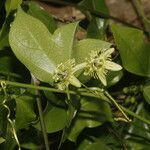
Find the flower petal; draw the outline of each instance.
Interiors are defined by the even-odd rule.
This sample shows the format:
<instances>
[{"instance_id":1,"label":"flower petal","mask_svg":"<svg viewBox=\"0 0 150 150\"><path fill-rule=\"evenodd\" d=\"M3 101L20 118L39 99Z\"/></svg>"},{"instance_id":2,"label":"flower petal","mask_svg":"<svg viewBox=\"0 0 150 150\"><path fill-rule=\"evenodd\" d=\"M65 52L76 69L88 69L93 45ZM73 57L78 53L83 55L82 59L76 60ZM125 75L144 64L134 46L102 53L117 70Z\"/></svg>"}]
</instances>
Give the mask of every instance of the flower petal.
<instances>
[{"instance_id":1,"label":"flower petal","mask_svg":"<svg viewBox=\"0 0 150 150\"><path fill-rule=\"evenodd\" d=\"M118 64L110 61L106 61L105 64L105 68L109 70L116 71L118 71L122 69L122 67Z\"/></svg>"},{"instance_id":2,"label":"flower petal","mask_svg":"<svg viewBox=\"0 0 150 150\"><path fill-rule=\"evenodd\" d=\"M102 53L103 57L107 58L108 57L113 53L115 49L114 48L110 48L106 50Z\"/></svg>"},{"instance_id":3,"label":"flower petal","mask_svg":"<svg viewBox=\"0 0 150 150\"><path fill-rule=\"evenodd\" d=\"M104 86L107 86L107 83L105 73L101 70L99 71L97 71L97 75Z\"/></svg>"},{"instance_id":4,"label":"flower petal","mask_svg":"<svg viewBox=\"0 0 150 150\"><path fill-rule=\"evenodd\" d=\"M80 82L76 77L72 75L69 79L70 84L72 84L72 85L77 87L81 87L81 83Z\"/></svg>"}]
</instances>

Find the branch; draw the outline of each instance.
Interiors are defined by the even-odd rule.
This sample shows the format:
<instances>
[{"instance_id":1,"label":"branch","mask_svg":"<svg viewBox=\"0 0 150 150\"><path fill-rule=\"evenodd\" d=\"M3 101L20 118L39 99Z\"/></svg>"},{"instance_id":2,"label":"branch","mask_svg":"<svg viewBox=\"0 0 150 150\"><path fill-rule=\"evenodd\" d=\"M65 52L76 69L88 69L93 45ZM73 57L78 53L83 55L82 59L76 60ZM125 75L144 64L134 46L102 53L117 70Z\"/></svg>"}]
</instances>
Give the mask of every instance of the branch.
<instances>
[{"instance_id":1,"label":"branch","mask_svg":"<svg viewBox=\"0 0 150 150\"><path fill-rule=\"evenodd\" d=\"M150 22L145 15L140 2L139 0L131 0L131 2L136 13L139 17L139 18L141 21L143 26L147 33L148 31L149 35L150 37Z\"/></svg>"},{"instance_id":2,"label":"branch","mask_svg":"<svg viewBox=\"0 0 150 150\"><path fill-rule=\"evenodd\" d=\"M35 91L37 105L39 114L41 129L43 134L45 145L46 150L50 150L48 140L46 129L45 122L44 121L42 109L41 100L39 97L39 91L37 88ZM31 74L34 85L39 85L40 82L34 77L35 76Z\"/></svg>"}]
</instances>

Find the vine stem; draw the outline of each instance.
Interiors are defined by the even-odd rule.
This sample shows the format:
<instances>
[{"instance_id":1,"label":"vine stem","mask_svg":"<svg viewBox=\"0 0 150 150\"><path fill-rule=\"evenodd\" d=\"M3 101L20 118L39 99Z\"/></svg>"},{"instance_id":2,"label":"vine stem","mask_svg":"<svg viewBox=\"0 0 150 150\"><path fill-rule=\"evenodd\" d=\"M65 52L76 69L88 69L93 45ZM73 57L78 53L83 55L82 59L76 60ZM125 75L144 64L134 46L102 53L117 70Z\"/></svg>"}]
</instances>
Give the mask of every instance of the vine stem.
<instances>
[{"instance_id":1,"label":"vine stem","mask_svg":"<svg viewBox=\"0 0 150 150\"><path fill-rule=\"evenodd\" d=\"M140 120L145 123L149 125L150 125L150 121L140 116L126 108L120 105L119 105L122 109L123 111L134 117L139 120Z\"/></svg>"},{"instance_id":2,"label":"vine stem","mask_svg":"<svg viewBox=\"0 0 150 150\"><path fill-rule=\"evenodd\" d=\"M131 122L131 118L130 120L128 117L120 106L110 94L106 91L104 91L105 94L114 104L121 112L127 120L129 122Z\"/></svg>"},{"instance_id":3,"label":"vine stem","mask_svg":"<svg viewBox=\"0 0 150 150\"><path fill-rule=\"evenodd\" d=\"M8 85L14 86L17 87L28 88L41 90L53 92L58 93L66 93L66 91L61 91L57 89L53 88L46 87L42 86L38 86L27 84L15 82L10 81L0 80L0 82L4 82L3 81ZM150 125L150 121L142 117L131 111L120 105L119 105L123 110L123 111L132 116L145 123L149 125ZM90 97L94 97L99 98L99 96L96 96L90 93L85 92L81 92L80 95ZM69 91L69 93L74 95L79 93L74 91ZM103 101L110 103L108 104L111 104L111 102L106 100Z\"/></svg>"},{"instance_id":4,"label":"vine stem","mask_svg":"<svg viewBox=\"0 0 150 150\"><path fill-rule=\"evenodd\" d=\"M150 28L149 30L150 26L150 22L146 17L142 8L141 4L139 0L131 0L133 7L135 10L135 11L139 17L143 25L143 26L145 29L149 34L150 37Z\"/></svg>"},{"instance_id":5,"label":"vine stem","mask_svg":"<svg viewBox=\"0 0 150 150\"><path fill-rule=\"evenodd\" d=\"M9 81L7 80L0 80L0 82L3 82L4 81L6 84L17 87L26 88L34 89L37 90L35 89L39 90L48 91L58 93L66 93L67 95L67 91L62 91L58 89L54 88L47 87L43 86L40 86L28 84L16 82ZM69 90L69 94L75 95L79 93L78 92L81 94L79 95L90 97L94 97L99 98L99 96L96 96L90 93L84 92L77 91L77 92ZM107 102L110 103L110 101L104 100L102 100Z\"/></svg>"},{"instance_id":6,"label":"vine stem","mask_svg":"<svg viewBox=\"0 0 150 150\"><path fill-rule=\"evenodd\" d=\"M129 123L131 121L125 113L118 104L115 100L106 90L102 90L107 98L118 108L118 111L119 109L124 116L125 118ZM85 88L94 94L95 94L98 95L86 86L87 85L82 84Z\"/></svg>"},{"instance_id":7,"label":"vine stem","mask_svg":"<svg viewBox=\"0 0 150 150\"><path fill-rule=\"evenodd\" d=\"M48 140L47 134L46 127L43 116L42 107L41 100L39 96L39 92L37 88L35 91L36 96L36 100L39 114L40 122L41 127L44 139L45 145L46 150L50 150ZM34 77L35 76L31 74L34 84L35 85L39 85L39 81Z\"/></svg>"}]
</instances>

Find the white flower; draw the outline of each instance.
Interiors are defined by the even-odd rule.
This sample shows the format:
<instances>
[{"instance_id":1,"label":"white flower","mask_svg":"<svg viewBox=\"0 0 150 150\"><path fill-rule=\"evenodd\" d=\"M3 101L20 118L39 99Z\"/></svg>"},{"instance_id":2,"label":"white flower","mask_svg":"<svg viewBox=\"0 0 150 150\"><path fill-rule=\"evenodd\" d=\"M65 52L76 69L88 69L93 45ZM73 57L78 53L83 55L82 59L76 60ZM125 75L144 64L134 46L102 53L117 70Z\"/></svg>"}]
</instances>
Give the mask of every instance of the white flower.
<instances>
[{"instance_id":1,"label":"white flower","mask_svg":"<svg viewBox=\"0 0 150 150\"><path fill-rule=\"evenodd\" d=\"M112 63L111 55L114 51L114 48L110 48L108 49L104 49L97 51L92 51L90 55L90 56L91 57L86 59L87 66L86 64L84 75L88 75L92 76L96 78L99 78L103 84L104 85L106 86L107 85L106 76L108 72L108 70L114 71L118 71L122 69L123 68L119 65L113 62Z\"/></svg>"},{"instance_id":2,"label":"white flower","mask_svg":"<svg viewBox=\"0 0 150 150\"><path fill-rule=\"evenodd\" d=\"M75 61L73 58L72 60L68 60L67 62L59 64L54 73L54 74L53 78L56 85L57 85L58 89L63 90L65 90L69 85L70 84L71 84L77 87L81 87L81 83L80 82L74 75L75 71L76 71L75 66Z\"/></svg>"}]
</instances>

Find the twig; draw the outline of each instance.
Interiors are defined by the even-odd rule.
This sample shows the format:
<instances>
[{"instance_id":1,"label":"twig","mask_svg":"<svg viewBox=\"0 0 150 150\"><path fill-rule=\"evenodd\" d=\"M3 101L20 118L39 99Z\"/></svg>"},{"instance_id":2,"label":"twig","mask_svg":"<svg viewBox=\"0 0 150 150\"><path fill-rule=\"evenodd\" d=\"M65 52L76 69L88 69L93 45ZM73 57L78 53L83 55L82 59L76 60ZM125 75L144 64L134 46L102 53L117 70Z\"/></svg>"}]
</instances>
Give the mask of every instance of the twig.
<instances>
[{"instance_id":1,"label":"twig","mask_svg":"<svg viewBox=\"0 0 150 150\"><path fill-rule=\"evenodd\" d=\"M150 22L145 15L143 10L141 6L140 0L131 0L133 7L136 13L139 17L139 18L141 21L145 30L149 33L149 37L150 35Z\"/></svg>"},{"instance_id":2,"label":"twig","mask_svg":"<svg viewBox=\"0 0 150 150\"><path fill-rule=\"evenodd\" d=\"M41 128L43 135L45 144L46 150L50 150L48 140L46 129L45 122L44 121L42 109L41 100L39 97L39 92L37 88L35 91L36 96L36 100L39 114ZM39 81L32 75L31 74L34 83L35 85L39 85Z\"/></svg>"}]
</instances>

